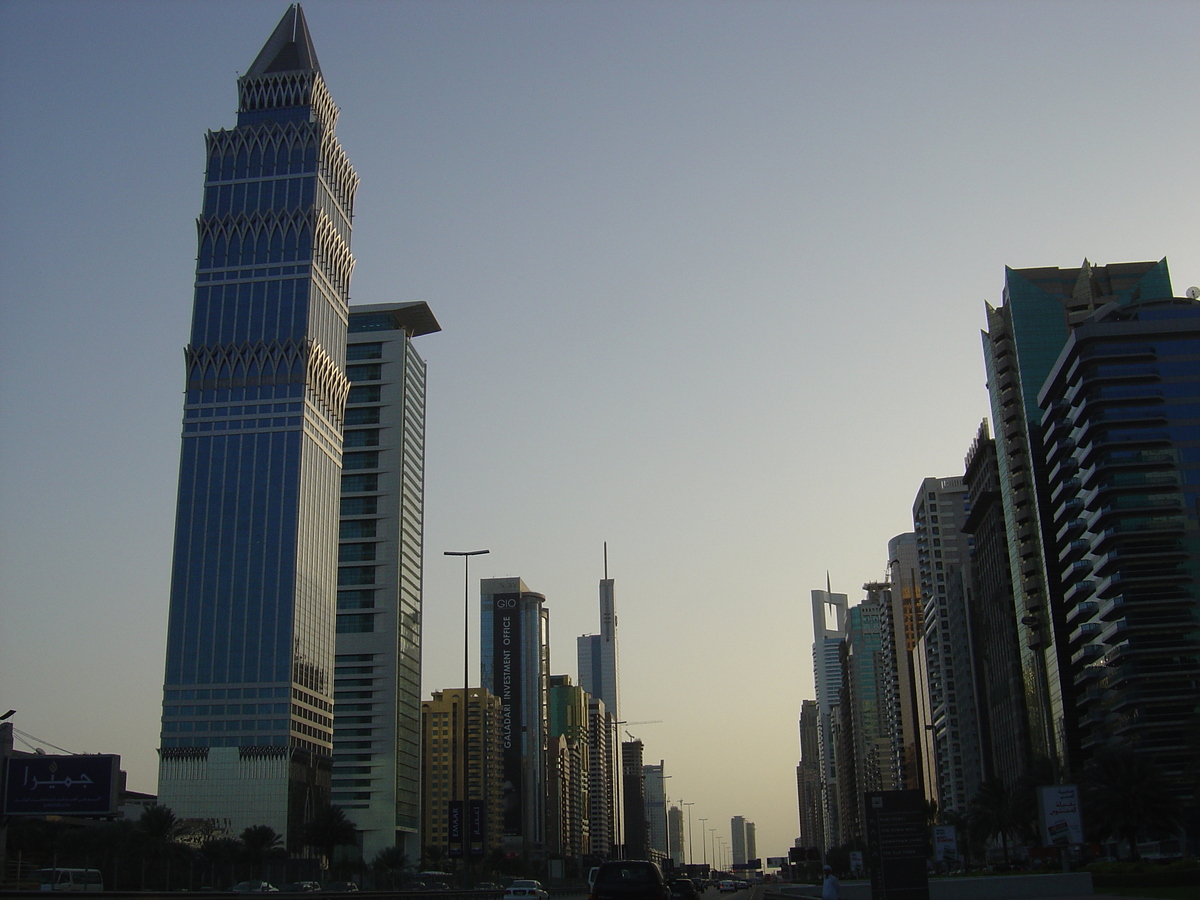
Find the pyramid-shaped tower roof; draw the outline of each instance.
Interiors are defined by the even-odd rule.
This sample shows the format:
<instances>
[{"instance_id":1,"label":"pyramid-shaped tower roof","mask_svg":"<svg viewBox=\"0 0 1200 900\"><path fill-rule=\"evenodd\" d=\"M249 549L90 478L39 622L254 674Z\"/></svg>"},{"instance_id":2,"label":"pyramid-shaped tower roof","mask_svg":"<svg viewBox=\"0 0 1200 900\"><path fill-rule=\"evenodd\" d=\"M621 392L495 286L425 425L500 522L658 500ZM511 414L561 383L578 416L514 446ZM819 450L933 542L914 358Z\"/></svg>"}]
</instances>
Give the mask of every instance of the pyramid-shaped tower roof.
<instances>
[{"instance_id":1,"label":"pyramid-shaped tower roof","mask_svg":"<svg viewBox=\"0 0 1200 900\"><path fill-rule=\"evenodd\" d=\"M265 44L244 77L251 78L273 73L296 71L310 71L320 73L319 63L301 6L297 3L290 6Z\"/></svg>"}]
</instances>

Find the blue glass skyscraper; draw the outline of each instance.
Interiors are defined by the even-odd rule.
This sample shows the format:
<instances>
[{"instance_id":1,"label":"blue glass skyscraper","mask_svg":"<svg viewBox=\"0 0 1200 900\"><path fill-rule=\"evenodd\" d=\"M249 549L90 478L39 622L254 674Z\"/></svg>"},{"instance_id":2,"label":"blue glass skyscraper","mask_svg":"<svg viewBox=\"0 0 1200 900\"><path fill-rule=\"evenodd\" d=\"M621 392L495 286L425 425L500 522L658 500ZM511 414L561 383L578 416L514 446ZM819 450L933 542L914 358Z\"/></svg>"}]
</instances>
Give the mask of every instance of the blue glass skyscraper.
<instances>
[{"instance_id":1,"label":"blue glass skyscraper","mask_svg":"<svg viewBox=\"0 0 1200 900\"><path fill-rule=\"evenodd\" d=\"M209 133L190 344L186 347L186 392L164 686L159 796L178 816L216 819L236 833L248 825L269 824L297 844L299 827L314 808L328 801L332 735L336 581L343 414L349 385L345 373L352 203L358 180L334 134L337 111L327 91L302 11L297 4L289 9L245 75L240 78L237 127Z\"/></svg>"}]
</instances>

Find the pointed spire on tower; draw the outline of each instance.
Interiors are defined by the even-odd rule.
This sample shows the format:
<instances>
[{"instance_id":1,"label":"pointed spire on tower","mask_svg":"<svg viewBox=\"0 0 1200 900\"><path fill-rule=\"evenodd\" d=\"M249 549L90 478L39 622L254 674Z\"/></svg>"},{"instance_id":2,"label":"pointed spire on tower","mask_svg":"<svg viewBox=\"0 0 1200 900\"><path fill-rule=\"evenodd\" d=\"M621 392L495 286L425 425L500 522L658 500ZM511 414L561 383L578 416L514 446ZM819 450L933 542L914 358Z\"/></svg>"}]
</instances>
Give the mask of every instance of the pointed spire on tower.
<instances>
[{"instance_id":1,"label":"pointed spire on tower","mask_svg":"<svg viewBox=\"0 0 1200 900\"><path fill-rule=\"evenodd\" d=\"M244 77L251 78L279 72L308 71L320 73L320 67L301 6L297 3L290 6Z\"/></svg>"}]
</instances>

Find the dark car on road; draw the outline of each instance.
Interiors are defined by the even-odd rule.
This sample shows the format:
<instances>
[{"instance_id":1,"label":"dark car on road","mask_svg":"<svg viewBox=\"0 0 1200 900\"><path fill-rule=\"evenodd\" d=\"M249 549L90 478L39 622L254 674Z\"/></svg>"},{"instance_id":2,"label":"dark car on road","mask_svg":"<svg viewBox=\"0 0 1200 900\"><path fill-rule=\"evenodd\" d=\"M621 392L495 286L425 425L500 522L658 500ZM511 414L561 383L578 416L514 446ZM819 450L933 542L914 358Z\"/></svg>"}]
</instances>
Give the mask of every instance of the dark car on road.
<instances>
[{"instance_id":1,"label":"dark car on road","mask_svg":"<svg viewBox=\"0 0 1200 900\"><path fill-rule=\"evenodd\" d=\"M672 900L698 900L699 895L695 884L691 879L680 877L672 879L669 883L670 893Z\"/></svg>"},{"instance_id":2,"label":"dark car on road","mask_svg":"<svg viewBox=\"0 0 1200 900\"><path fill-rule=\"evenodd\" d=\"M606 861L599 866L589 894L589 900L671 900L671 892L657 864L646 860Z\"/></svg>"}]
</instances>

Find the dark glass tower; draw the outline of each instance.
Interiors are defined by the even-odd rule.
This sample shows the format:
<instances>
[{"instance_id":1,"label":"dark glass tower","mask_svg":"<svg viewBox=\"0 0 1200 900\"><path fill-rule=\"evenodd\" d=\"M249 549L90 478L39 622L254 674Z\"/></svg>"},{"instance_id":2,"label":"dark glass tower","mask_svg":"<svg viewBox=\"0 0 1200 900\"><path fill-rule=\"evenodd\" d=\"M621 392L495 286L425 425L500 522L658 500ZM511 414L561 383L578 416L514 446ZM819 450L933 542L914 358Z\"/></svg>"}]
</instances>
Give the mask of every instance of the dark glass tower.
<instances>
[{"instance_id":1,"label":"dark glass tower","mask_svg":"<svg viewBox=\"0 0 1200 900\"><path fill-rule=\"evenodd\" d=\"M334 134L337 111L326 88L302 11L294 4L287 12L245 75L240 78L237 127L207 134L207 164L190 342L185 351L186 391L164 687L159 796L178 816L218 819L236 832L248 825L269 824L296 844L299 827L313 808L328 800L332 729L336 586L342 419L348 388L344 367L351 269L350 226L357 178Z\"/></svg>"}]
</instances>

